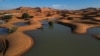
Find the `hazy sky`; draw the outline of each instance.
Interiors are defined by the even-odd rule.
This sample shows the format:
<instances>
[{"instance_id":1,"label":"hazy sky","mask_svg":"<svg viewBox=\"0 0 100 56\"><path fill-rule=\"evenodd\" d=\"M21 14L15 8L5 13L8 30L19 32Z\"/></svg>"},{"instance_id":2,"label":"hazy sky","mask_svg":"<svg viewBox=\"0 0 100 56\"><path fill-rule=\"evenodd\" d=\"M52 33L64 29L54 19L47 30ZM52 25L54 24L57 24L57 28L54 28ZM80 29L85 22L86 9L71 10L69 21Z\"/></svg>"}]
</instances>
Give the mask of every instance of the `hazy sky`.
<instances>
[{"instance_id":1,"label":"hazy sky","mask_svg":"<svg viewBox=\"0 0 100 56\"><path fill-rule=\"evenodd\" d=\"M90 7L95 7L100 8L100 0L0 0L0 9L10 9L22 6L36 7L52 7L62 9L62 8L65 9L63 8L70 9L78 9Z\"/></svg>"}]
</instances>

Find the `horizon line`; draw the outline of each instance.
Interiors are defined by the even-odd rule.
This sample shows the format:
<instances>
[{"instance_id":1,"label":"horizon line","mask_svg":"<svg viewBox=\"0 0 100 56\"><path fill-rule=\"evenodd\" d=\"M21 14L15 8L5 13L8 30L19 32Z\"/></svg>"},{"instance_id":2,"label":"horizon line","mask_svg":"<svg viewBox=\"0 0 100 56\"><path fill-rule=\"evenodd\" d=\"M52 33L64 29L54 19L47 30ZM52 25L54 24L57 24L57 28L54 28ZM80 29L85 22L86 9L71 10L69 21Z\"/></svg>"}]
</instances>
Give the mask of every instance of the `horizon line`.
<instances>
[{"instance_id":1,"label":"horizon line","mask_svg":"<svg viewBox=\"0 0 100 56\"><path fill-rule=\"evenodd\" d=\"M45 7L35 6L37 7L29 6L19 6L17 7L13 8L15 7L11 8L0 9L1 10L12 10L17 8L24 7L37 8L35 7L44 8L51 8L61 10L78 10L90 8L100 8L100 7L92 7L91 5L91 7L79 8L75 9L77 8L73 9L68 8L70 9L66 8L56 8L44 6Z\"/></svg>"}]
</instances>

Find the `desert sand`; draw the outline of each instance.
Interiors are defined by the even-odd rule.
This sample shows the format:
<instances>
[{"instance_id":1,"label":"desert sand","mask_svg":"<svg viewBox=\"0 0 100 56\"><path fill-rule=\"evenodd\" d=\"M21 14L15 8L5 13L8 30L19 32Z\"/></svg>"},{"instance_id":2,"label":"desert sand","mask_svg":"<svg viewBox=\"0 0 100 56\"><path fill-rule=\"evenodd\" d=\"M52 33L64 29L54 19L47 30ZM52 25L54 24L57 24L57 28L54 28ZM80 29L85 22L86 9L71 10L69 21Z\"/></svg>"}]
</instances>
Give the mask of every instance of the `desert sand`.
<instances>
[{"instance_id":1,"label":"desert sand","mask_svg":"<svg viewBox=\"0 0 100 56\"><path fill-rule=\"evenodd\" d=\"M72 32L74 33L81 34L85 34L88 30L89 29L95 27L100 27L100 9L97 10L97 8L90 8L72 11L73 10L61 10L50 8L38 8L24 7L20 7L15 9L9 10L0 11L0 13L5 13L12 14L13 16L13 17L8 23L0 25L0 27L4 27L9 29L13 27L17 27L14 25L13 26L14 23L21 22L30 22L30 25L24 26L18 26L18 29L16 30L17 31L11 34L8 34L6 38L9 42L9 47L5 54L5 56L21 56L25 53L32 47L34 46L34 39L33 39L30 37L24 34L23 32L29 30L35 30L42 27L42 23L41 22L42 20L46 20L51 21L56 18L57 19L56 21L57 23L66 25L72 28ZM27 13L32 16L34 17L28 20L19 19L23 13ZM98 37L97 34L96 37ZM2 16L1 14L0 16Z\"/></svg>"},{"instance_id":2,"label":"desert sand","mask_svg":"<svg viewBox=\"0 0 100 56\"><path fill-rule=\"evenodd\" d=\"M96 27L100 27L100 23L94 24L92 24L88 23L92 21L88 21L87 23L83 23L84 21L79 21L79 22L76 20L71 20L73 21L62 19L64 20L58 20L58 23L65 24L67 25L68 24L72 25L73 29L74 28L72 32L74 33L81 34L85 34L86 33L88 29ZM85 22L86 22L87 21L85 21ZM95 23L95 22L94 21L94 23Z\"/></svg>"}]
</instances>

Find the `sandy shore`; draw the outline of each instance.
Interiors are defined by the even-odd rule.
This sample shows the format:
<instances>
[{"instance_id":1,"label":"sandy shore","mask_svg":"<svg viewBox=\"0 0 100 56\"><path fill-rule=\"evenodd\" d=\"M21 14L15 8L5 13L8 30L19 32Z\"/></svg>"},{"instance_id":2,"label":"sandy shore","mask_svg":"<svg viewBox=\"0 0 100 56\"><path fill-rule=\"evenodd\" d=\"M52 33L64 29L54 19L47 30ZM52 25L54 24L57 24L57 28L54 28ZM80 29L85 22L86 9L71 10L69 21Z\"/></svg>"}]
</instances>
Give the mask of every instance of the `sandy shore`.
<instances>
[{"instance_id":1,"label":"sandy shore","mask_svg":"<svg viewBox=\"0 0 100 56\"><path fill-rule=\"evenodd\" d=\"M32 47L34 46L34 39L33 39L30 37L24 34L23 32L29 30L35 30L42 27L42 25L41 21L46 19L47 20L51 20L56 17L45 17L41 18L35 18L34 20L34 18L28 21L32 24L24 26L19 26L16 32L13 33L8 35L7 37L7 41L8 40L10 45L9 46L8 50L6 52L5 56L21 56L25 53ZM85 34L89 28L96 27L100 27L100 26L99 22L97 25L91 24L82 23L81 21L70 20L62 19L60 20L56 21L62 23L63 23L63 24L71 26L72 29L73 27L73 31L71 32L75 33L80 34ZM24 20L20 20L16 18L15 17L16 21L13 20L6 24L0 26L3 27L10 28L15 26L12 24L19 22L27 22Z\"/></svg>"},{"instance_id":2,"label":"sandy shore","mask_svg":"<svg viewBox=\"0 0 100 56\"><path fill-rule=\"evenodd\" d=\"M71 31L74 33L81 34L85 34L86 33L88 29L96 27L100 27L100 23L96 24L87 23L83 23L83 21L79 21L79 22L74 20L70 20L62 19L64 20L59 20L57 21L58 23L67 25L68 24L72 25L73 28L75 28Z\"/></svg>"},{"instance_id":3,"label":"sandy shore","mask_svg":"<svg viewBox=\"0 0 100 56\"><path fill-rule=\"evenodd\" d=\"M20 32L16 32L12 34L7 37L8 40L10 45L9 46L8 50L6 52L5 56L18 56L23 54L27 52L34 44L33 38L32 40L29 36L28 36Z\"/></svg>"},{"instance_id":4,"label":"sandy shore","mask_svg":"<svg viewBox=\"0 0 100 56\"><path fill-rule=\"evenodd\" d=\"M92 21L93 22L88 21L84 21L80 19L82 16L80 17L79 15L79 17L76 21L76 17L75 19L69 19L71 20L65 19L68 17L63 17L60 15L56 15L48 17L44 16L39 16L41 17L35 16L33 14L34 18L31 18L31 19L27 21L31 23L29 24L31 25L22 26L18 26L18 30L17 28L16 32L13 33L8 35L6 38L9 42L10 45L9 46L8 50L6 52L5 56L21 56L25 53L32 47L34 46L34 39L33 39L30 37L24 34L23 32L29 30L35 30L42 27L42 23L41 22L42 20L46 20L51 21L51 20L56 18L56 19L60 19L57 22L61 24L67 25L67 26L71 27L73 33L81 34L85 34L86 33L88 29L95 27L100 27L100 22L96 22ZM15 26L12 24L19 22L28 22L26 21L28 20L18 19L17 16L14 16L8 23L1 25L0 26L1 27L11 28ZM92 20L98 21L99 19L100 18L96 18ZM20 15L19 13L18 18ZM62 18L61 20L60 17L61 18Z\"/></svg>"},{"instance_id":5,"label":"sandy shore","mask_svg":"<svg viewBox=\"0 0 100 56\"><path fill-rule=\"evenodd\" d=\"M23 32L29 30L35 30L42 27L41 21L44 20L52 21L50 20L55 19L60 19L57 22L57 23L69 26L72 30L73 33L81 34L85 34L86 33L88 29L96 27L100 27L100 14L99 12L100 10L96 10L92 9L90 10L86 9L85 11L86 11L88 12L84 12L84 10L76 11L64 10L59 10L48 8L41 8L40 7L41 11L36 11L39 9L28 8L30 7L26 8L28 7L19 7L19 9L11 10L4 11L9 13L7 14L12 14L13 16L11 20L10 18L10 21L4 24L0 25L0 27L4 27L10 29L13 27L15 27L15 25L13 25L14 23L21 22L30 22L30 25L22 26L18 26L18 30L17 28L16 32L13 33L6 36L6 38L9 42L10 45L9 46L8 50L6 52L5 56L21 56L25 53L33 46L34 46L34 39L33 39L30 37L24 34ZM34 17L32 18L31 19L27 21L28 20L21 19L21 15L24 13L26 12L30 15ZM97 35L95 35L96 38L100 38L100 34L99 36ZM94 14L92 13L95 12ZM90 21L87 20L89 19ZM1 14L0 16L1 18ZM5 41L5 38L4 39Z\"/></svg>"},{"instance_id":6,"label":"sandy shore","mask_svg":"<svg viewBox=\"0 0 100 56\"><path fill-rule=\"evenodd\" d=\"M9 42L9 47L6 52L5 56L21 56L25 53L32 47L34 46L34 39L33 39L30 37L24 34L23 32L29 30L35 30L42 27L42 25L41 21L46 19L51 20L49 19L54 17L51 17L47 18L37 18L29 20L29 22L32 24L24 26L19 26L16 32L12 33L13 34L8 34L6 38ZM13 19L9 22L6 24L1 25L1 27L9 28L9 29L13 27L16 27L12 24L19 22L27 22L24 20L20 20L16 18L15 19L16 21L13 20Z\"/></svg>"},{"instance_id":7,"label":"sandy shore","mask_svg":"<svg viewBox=\"0 0 100 56\"><path fill-rule=\"evenodd\" d=\"M27 52L32 47L34 46L34 39L31 38L31 37L28 36L23 33L24 31L27 31L27 30L36 30L37 28L41 27L41 23L40 22L36 22L33 24L32 25L28 25L28 26L22 26L17 28L18 28L17 31L11 34L8 34L4 40L6 39L9 41L9 46L7 50L5 56L19 56ZM7 24L3 24L3 25L1 25L1 27L9 28L10 29L11 27L14 27L14 25L11 24L11 22ZM14 22L15 23L19 21ZM13 22L12 23L13 23Z\"/></svg>"}]
</instances>

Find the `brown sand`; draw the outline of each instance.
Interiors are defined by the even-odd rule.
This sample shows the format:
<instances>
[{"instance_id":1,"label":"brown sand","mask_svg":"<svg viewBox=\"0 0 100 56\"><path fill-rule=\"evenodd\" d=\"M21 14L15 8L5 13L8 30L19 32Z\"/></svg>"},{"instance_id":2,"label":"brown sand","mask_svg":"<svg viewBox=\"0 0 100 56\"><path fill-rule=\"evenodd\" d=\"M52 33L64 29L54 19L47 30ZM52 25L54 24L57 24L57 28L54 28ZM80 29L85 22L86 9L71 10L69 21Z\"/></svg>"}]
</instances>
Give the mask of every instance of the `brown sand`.
<instances>
[{"instance_id":1,"label":"brown sand","mask_svg":"<svg viewBox=\"0 0 100 56\"><path fill-rule=\"evenodd\" d=\"M17 31L15 33L11 34L10 34L6 37L8 40L10 45L9 46L8 50L6 52L5 56L20 56L27 52L33 45L34 47L34 39L33 39L30 37L24 34L23 32L29 30L35 30L41 27L42 27L41 21L45 19L47 18L41 18L36 17L36 19L27 20L30 21L31 24L26 26L22 26L18 27ZM24 20L20 20L16 18L13 18L11 21L6 24L1 25L1 27L11 28L14 27L13 23L22 22L27 22ZM50 17L48 18L47 19L53 18L54 17ZM14 19L17 21L12 20Z\"/></svg>"},{"instance_id":2,"label":"brown sand","mask_svg":"<svg viewBox=\"0 0 100 56\"><path fill-rule=\"evenodd\" d=\"M92 13L90 12L94 10L90 9L86 9L84 10L88 12L83 13L85 12L83 10L77 11L68 11L62 12L62 11L50 8L39 8L41 9L41 13L36 10L38 9L34 9L29 7L20 7L20 8L13 10L8 10L4 12L12 13L14 15L12 19L6 24L0 25L0 27L3 27L10 28L15 26L11 24L14 24L12 23L21 22L26 22L26 21L22 19L18 19L17 17L21 17L22 13L26 12L35 17L28 21L31 23L31 24L27 26L22 26L18 27L18 29L15 33L7 35L9 36L7 37L6 37L9 41L10 45L7 51L5 56L20 56L28 51L34 44L34 39L30 39L32 38L22 33L25 31L30 30L36 30L36 29L41 27L42 25L40 21L47 19L48 20L52 20L54 18L62 19L57 21L65 24L69 24L75 26L75 29L72 31L75 33L81 34L85 34L87 31L87 29L94 27L100 27L100 23L99 20L100 22L100 17L97 18L97 17L92 18L92 20L96 21L97 24L91 24L91 22L87 22L89 23L85 22L85 24L81 18L89 18L84 16L86 15L88 16ZM97 11L98 10L94 11L98 13L92 15L95 16L100 15L98 14L99 10ZM69 17L73 18L72 20L68 20L67 18ZM62 14L66 14L66 16L62 16ZM46 15L51 14L48 16ZM2 10L1 12L3 12Z\"/></svg>"},{"instance_id":3,"label":"brown sand","mask_svg":"<svg viewBox=\"0 0 100 56\"><path fill-rule=\"evenodd\" d=\"M17 56L21 55L25 53L34 45L34 41L28 36L20 32L16 32L12 34L7 37L8 40L10 45L9 46L8 50L6 52L5 56Z\"/></svg>"},{"instance_id":4,"label":"brown sand","mask_svg":"<svg viewBox=\"0 0 100 56\"><path fill-rule=\"evenodd\" d=\"M75 26L75 30L74 28L73 33L81 34L85 34L89 28L98 27L100 27L100 26L99 22L98 24L88 24L84 23L80 22L82 21L78 22L74 20L68 20L62 19L64 20L59 20L57 21L65 24L75 25L73 26Z\"/></svg>"}]
</instances>

